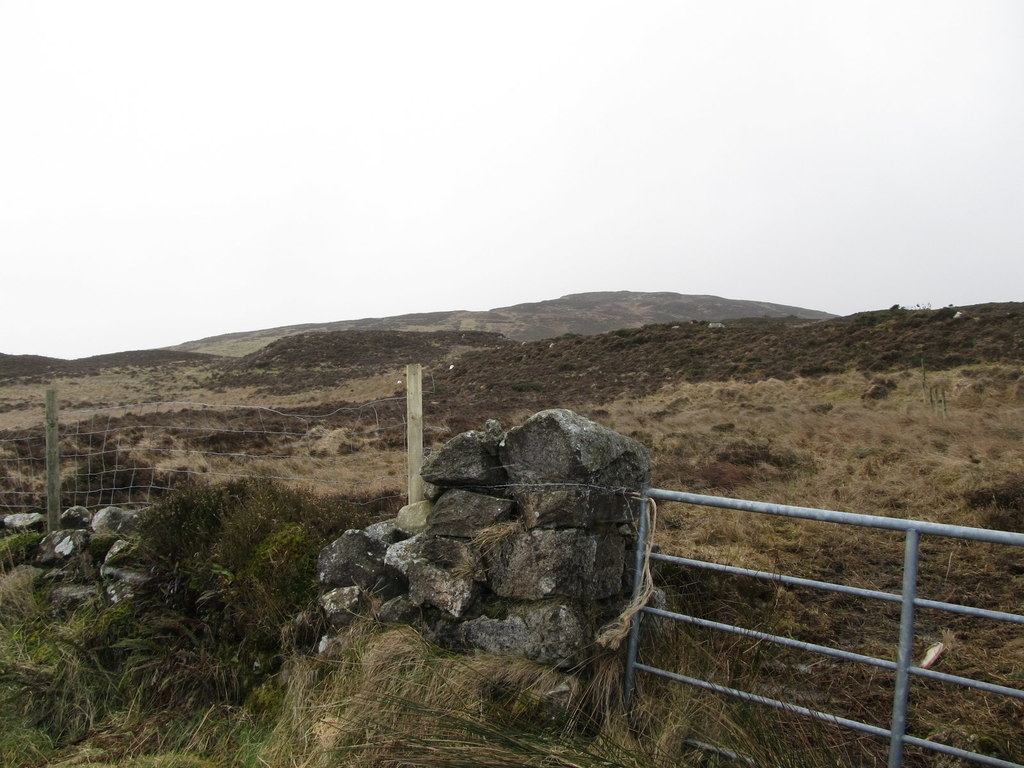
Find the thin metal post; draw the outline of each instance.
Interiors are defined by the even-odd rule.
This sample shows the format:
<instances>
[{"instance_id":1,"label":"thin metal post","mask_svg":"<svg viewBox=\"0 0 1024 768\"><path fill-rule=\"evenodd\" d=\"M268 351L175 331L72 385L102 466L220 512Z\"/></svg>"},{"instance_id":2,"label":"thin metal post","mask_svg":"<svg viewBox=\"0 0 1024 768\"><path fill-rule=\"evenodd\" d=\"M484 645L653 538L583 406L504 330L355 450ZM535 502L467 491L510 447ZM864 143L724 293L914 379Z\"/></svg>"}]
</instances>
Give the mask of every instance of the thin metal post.
<instances>
[{"instance_id":1,"label":"thin metal post","mask_svg":"<svg viewBox=\"0 0 1024 768\"><path fill-rule=\"evenodd\" d=\"M631 710L634 691L635 668L638 645L642 611L637 611L632 618L628 641L624 680L623 703L627 714ZM634 563L633 586L631 600L635 600L643 587L643 574L649 526L648 503L644 497L640 502L640 511L637 542L635 552Z\"/></svg>"},{"instance_id":2,"label":"thin metal post","mask_svg":"<svg viewBox=\"0 0 1024 768\"><path fill-rule=\"evenodd\" d=\"M891 738L888 762L888 768L898 768L902 765L908 703L911 659L914 634L914 620L919 558L919 543L920 535L917 530L909 529L906 534L904 564L902 603L895 686L892 713Z\"/></svg>"},{"instance_id":3,"label":"thin metal post","mask_svg":"<svg viewBox=\"0 0 1024 768\"><path fill-rule=\"evenodd\" d=\"M45 426L46 474L47 526L47 532L51 533L60 529L60 469L57 394L55 389L47 389L45 393Z\"/></svg>"}]
</instances>

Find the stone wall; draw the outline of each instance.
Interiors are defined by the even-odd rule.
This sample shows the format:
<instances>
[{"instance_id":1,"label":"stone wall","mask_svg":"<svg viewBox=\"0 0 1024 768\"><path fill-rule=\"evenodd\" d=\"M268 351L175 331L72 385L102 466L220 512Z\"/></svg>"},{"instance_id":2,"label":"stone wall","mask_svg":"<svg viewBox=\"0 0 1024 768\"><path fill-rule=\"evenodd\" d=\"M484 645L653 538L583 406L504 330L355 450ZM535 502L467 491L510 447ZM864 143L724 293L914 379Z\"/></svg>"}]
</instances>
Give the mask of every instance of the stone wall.
<instances>
[{"instance_id":1,"label":"stone wall","mask_svg":"<svg viewBox=\"0 0 1024 768\"><path fill-rule=\"evenodd\" d=\"M568 668L587 656L601 627L620 612L632 585L631 556L635 543L633 524L639 506L634 494L649 482L650 464L646 450L639 444L568 410L547 410L506 433L498 422L488 422L484 430L461 433L425 460L422 470L428 500L404 507L395 519L347 532L319 553L318 576L322 588L321 603L331 627L338 631L363 613L385 622L403 622L417 626L429 639L451 648L523 655L539 662ZM330 633L320 642L323 649L332 643Z\"/></svg>"},{"instance_id":2,"label":"stone wall","mask_svg":"<svg viewBox=\"0 0 1024 768\"><path fill-rule=\"evenodd\" d=\"M640 444L567 410L547 410L508 431L492 420L484 430L459 434L425 460L422 472L428 499L403 508L396 518L346 532L319 553L317 575L321 588L320 603L331 631L319 643L325 650L357 616L411 624L431 640L454 649L521 655L557 667L570 667L586 658L601 627L620 613L631 590L637 491L649 482L650 465L646 450ZM145 587L149 574L132 568L131 547L140 512L110 506L93 515L81 506L65 511L61 530L43 535L44 515L10 515L2 519L4 533L40 533L20 538L34 550L23 559L54 587L50 594L57 610L71 609L88 600L122 601Z\"/></svg>"},{"instance_id":3,"label":"stone wall","mask_svg":"<svg viewBox=\"0 0 1024 768\"><path fill-rule=\"evenodd\" d=\"M112 506L106 507L93 514L84 507L76 506L66 509L61 516L61 529L42 535L46 527L46 516L36 513L21 513L3 517L2 524L3 532L9 534L30 534L38 531L39 537L30 537L33 553L26 559L33 564L19 566L32 569L54 587L49 594L55 610L70 610L87 601L100 598L113 603L132 597L137 589L148 581L148 575L128 567L126 554L131 548L131 542L140 519L138 511Z\"/></svg>"}]
</instances>

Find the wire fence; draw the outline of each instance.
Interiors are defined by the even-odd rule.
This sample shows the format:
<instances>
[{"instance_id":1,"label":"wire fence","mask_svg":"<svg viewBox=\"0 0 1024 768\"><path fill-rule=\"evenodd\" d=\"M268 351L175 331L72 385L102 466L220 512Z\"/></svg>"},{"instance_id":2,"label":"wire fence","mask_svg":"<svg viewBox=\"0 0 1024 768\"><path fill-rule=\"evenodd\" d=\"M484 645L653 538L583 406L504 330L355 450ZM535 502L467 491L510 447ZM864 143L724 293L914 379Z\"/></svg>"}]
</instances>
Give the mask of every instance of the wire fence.
<instances>
[{"instance_id":1,"label":"wire fence","mask_svg":"<svg viewBox=\"0 0 1024 768\"><path fill-rule=\"evenodd\" d=\"M149 505L185 481L200 478L215 482L246 478L271 479L323 493L376 502L405 495L406 397L392 397L304 413L291 413L269 407L185 402L143 402L59 413L60 509L76 506L95 508L116 504ZM42 425L36 428L0 431L0 517L16 513L46 513L46 434Z\"/></svg>"}]
</instances>

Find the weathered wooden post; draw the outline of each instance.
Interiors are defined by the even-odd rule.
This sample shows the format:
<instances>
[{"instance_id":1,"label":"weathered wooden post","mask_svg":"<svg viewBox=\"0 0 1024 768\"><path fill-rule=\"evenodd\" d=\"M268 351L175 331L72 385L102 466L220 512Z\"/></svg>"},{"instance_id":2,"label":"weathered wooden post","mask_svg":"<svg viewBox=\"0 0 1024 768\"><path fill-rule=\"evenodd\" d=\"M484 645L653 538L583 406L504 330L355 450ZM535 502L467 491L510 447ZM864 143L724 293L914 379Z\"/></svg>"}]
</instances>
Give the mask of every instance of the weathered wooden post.
<instances>
[{"instance_id":1,"label":"weathered wooden post","mask_svg":"<svg viewBox=\"0 0 1024 768\"><path fill-rule=\"evenodd\" d=\"M422 371L421 364L409 364L406 369L407 413L407 462L408 484L408 503L412 504L423 500L423 481L420 475L423 453Z\"/></svg>"},{"instance_id":2,"label":"weathered wooden post","mask_svg":"<svg viewBox=\"0 0 1024 768\"><path fill-rule=\"evenodd\" d=\"M46 471L47 525L48 532L52 532L60 529L60 468L57 397L55 389L47 389L45 395L45 419Z\"/></svg>"}]
</instances>

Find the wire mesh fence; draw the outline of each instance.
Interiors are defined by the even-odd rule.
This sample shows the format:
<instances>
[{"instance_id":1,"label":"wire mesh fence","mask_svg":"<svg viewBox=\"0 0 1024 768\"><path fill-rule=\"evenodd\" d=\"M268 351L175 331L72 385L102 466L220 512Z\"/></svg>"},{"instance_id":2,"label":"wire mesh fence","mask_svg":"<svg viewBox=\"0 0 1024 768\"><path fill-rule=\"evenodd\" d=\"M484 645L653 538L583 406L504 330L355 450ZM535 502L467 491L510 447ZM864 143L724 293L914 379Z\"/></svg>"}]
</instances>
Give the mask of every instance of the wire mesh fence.
<instances>
[{"instance_id":1,"label":"wire mesh fence","mask_svg":"<svg viewBox=\"0 0 1024 768\"><path fill-rule=\"evenodd\" d=\"M272 479L325 494L377 500L405 495L406 397L390 397L342 407L314 409L307 413L290 413L268 407L181 402L144 402L60 413L59 421L60 508L75 506L94 508L115 504L148 505L181 484L199 478L213 482L244 478ZM46 440L42 424L37 428L0 431L0 514L46 511Z\"/></svg>"}]
</instances>

